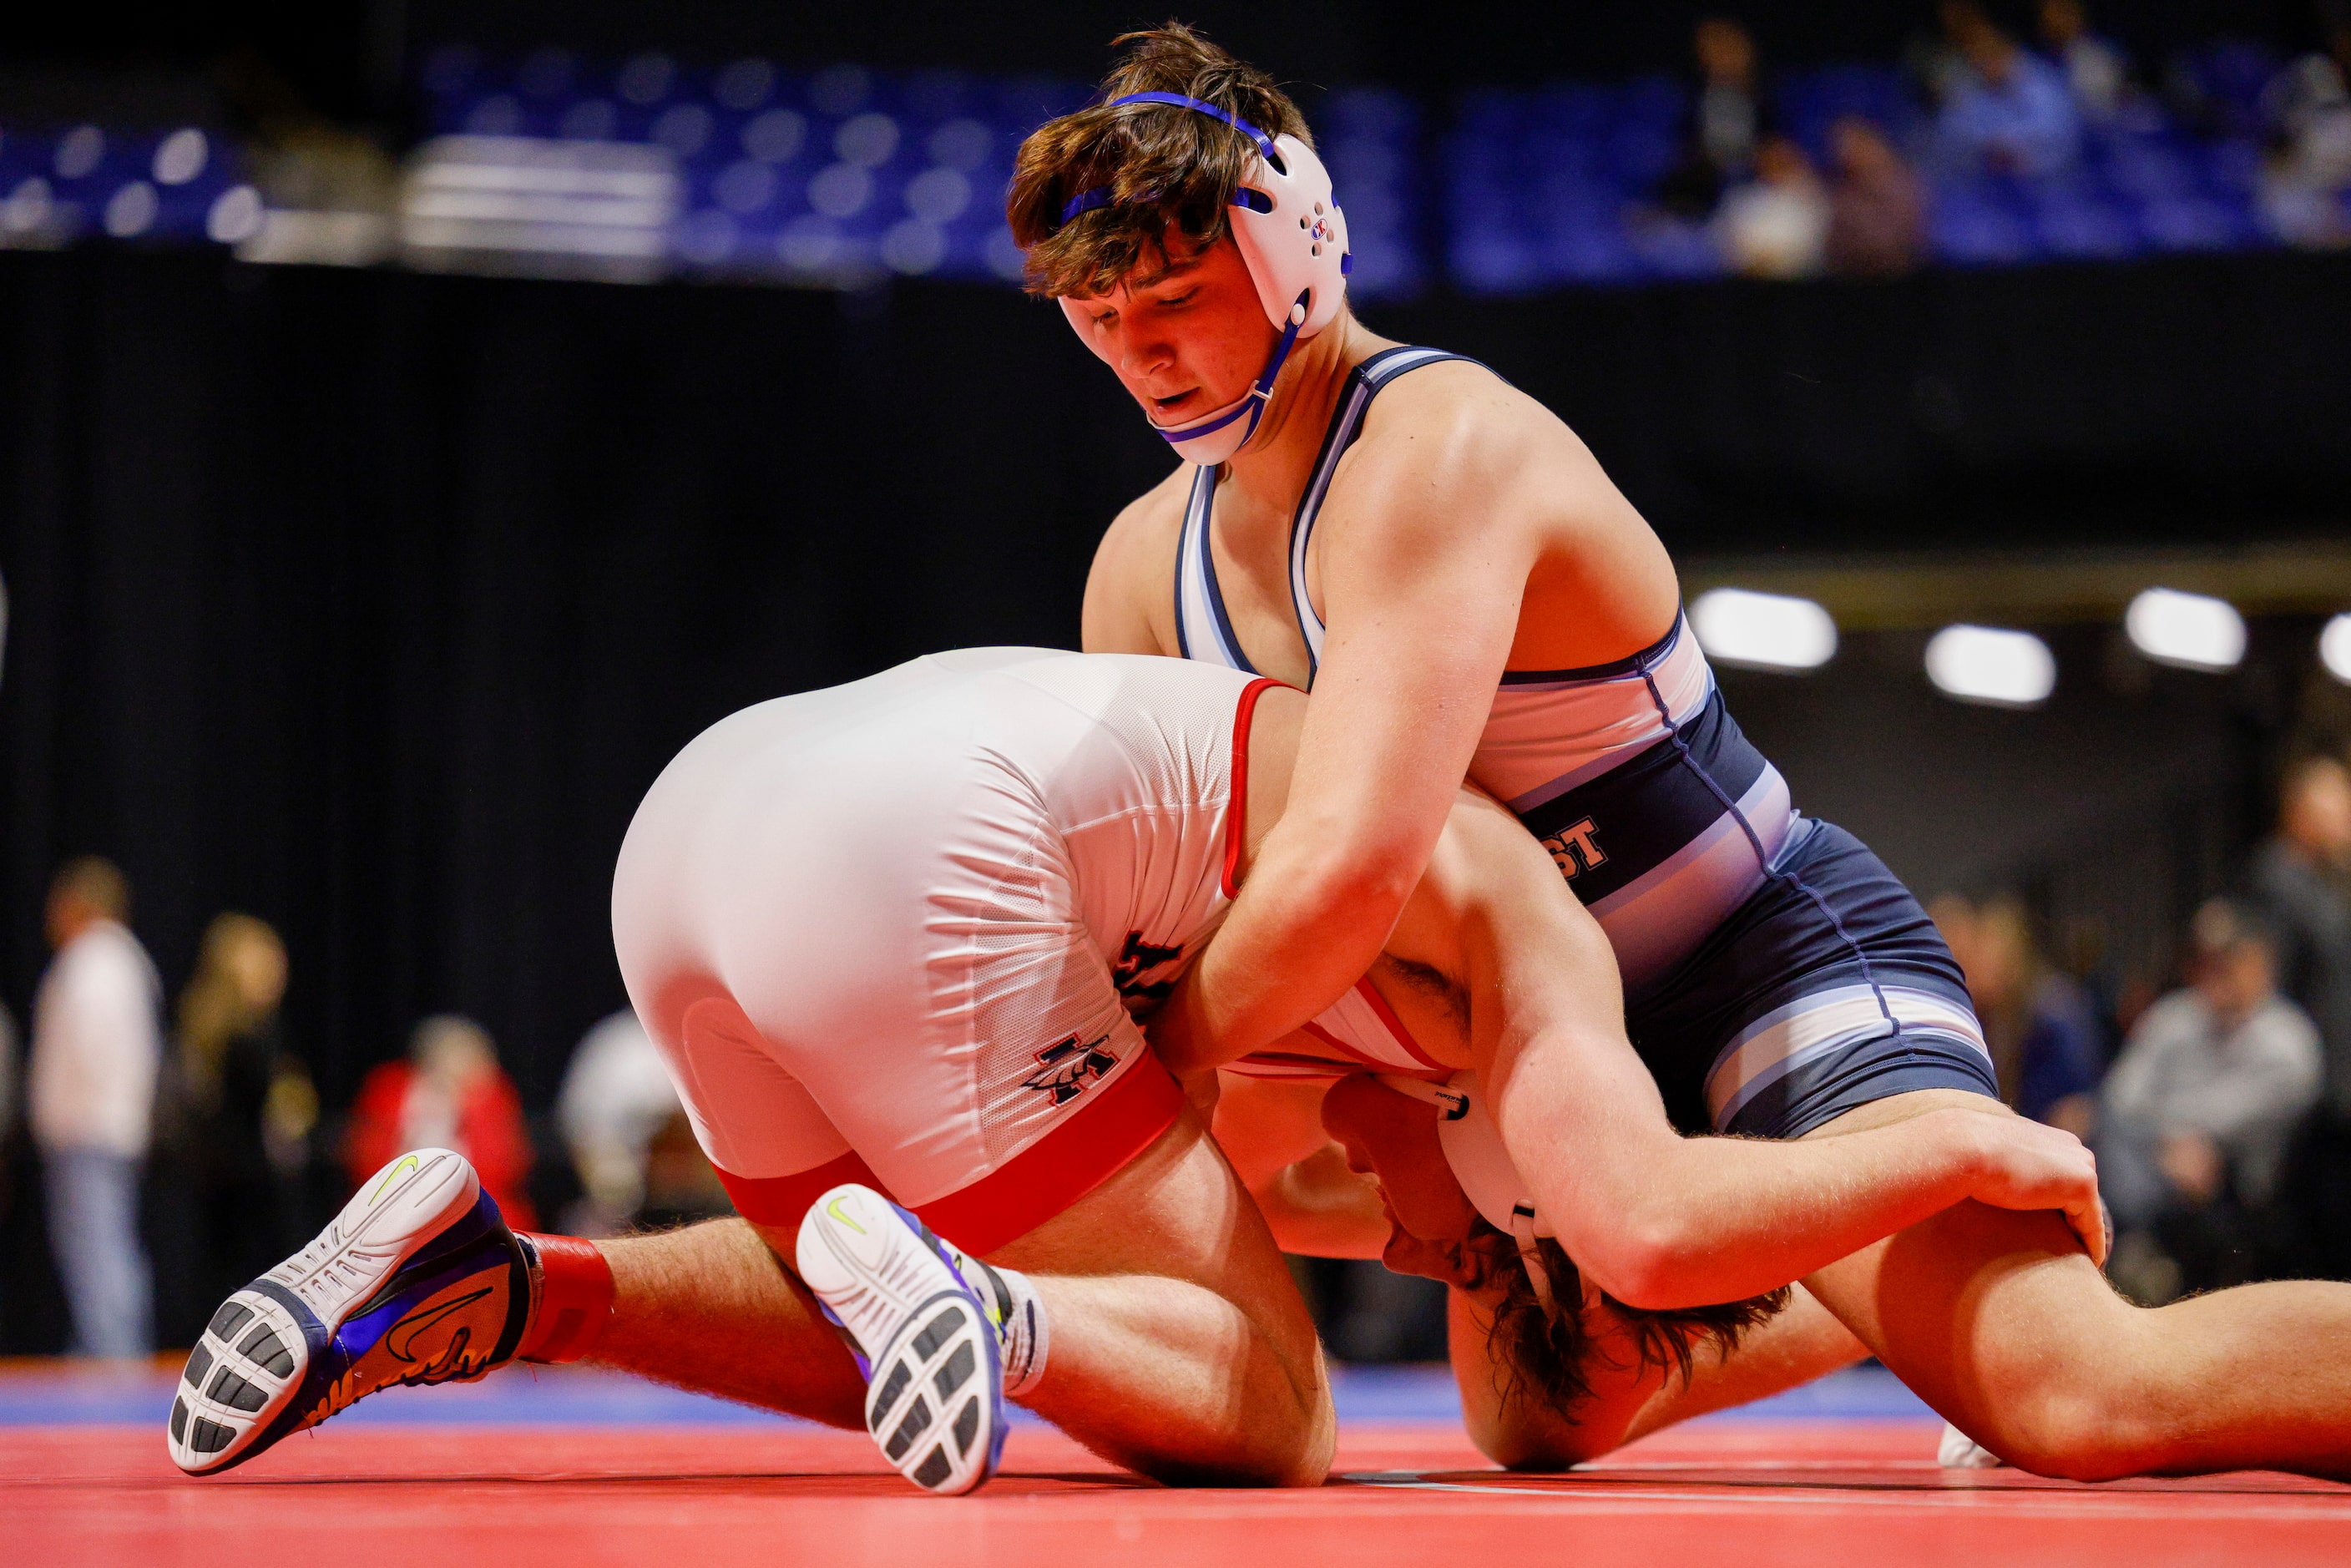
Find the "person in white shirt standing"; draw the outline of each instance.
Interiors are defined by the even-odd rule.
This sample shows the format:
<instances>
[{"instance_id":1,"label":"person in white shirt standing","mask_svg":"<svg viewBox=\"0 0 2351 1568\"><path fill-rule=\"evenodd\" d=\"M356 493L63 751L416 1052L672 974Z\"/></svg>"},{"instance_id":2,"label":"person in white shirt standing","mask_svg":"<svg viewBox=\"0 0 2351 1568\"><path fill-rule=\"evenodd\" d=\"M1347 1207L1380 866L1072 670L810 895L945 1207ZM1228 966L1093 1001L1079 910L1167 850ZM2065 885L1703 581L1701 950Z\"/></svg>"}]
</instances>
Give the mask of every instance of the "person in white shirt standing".
<instances>
[{"instance_id":1,"label":"person in white shirt standing","mask_svg":"<svg viewBox=\"0 0 2351 1568\"><path fill-rule=\"evenodd\" d=\"M74 1323L74 1348L78 1354L114 1357L144 1355L152 1350L152 1282L138 1228L140 1179L148 1147L162 1042L159 1022L161 983L144 949L126 926L131 893L121 872L107 860L89 856L68 862L52 883L47 912L47 933L57 955L42 982L36 1002L29 1055L27 1103L31 1132L43 1155L50 1235Z\"/></svg>"}]
</instances>

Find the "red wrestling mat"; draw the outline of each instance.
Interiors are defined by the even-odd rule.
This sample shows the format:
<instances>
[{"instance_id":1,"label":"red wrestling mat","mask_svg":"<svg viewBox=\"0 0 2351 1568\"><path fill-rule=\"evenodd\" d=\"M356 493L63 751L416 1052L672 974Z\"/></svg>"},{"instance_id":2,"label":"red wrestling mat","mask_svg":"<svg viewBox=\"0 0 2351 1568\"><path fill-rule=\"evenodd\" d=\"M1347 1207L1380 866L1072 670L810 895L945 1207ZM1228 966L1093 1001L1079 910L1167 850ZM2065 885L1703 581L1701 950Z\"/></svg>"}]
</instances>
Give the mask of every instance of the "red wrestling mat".
<instances>
[{"instance_id":1,"label":"red wrestling mat","mask_svg":"<svg viewBox=\"0 0 2351 1568\"><path fill-rule=\"evenodd\" d=\"M867 1563L1045 1565L1109 1561L1238 1568L1326 1562L1423 1568L1529 1560L1646 1568L1715 1562L1851 1568L1916 1564L2327 1563L2351 1562L2351 1490L2266 1474L2086 1487L2038 1481L2008 1471L1942 1472L1931 1461L1936 1428L1907 1422L1795 1423L1717 1423L1650 1440L1572 1477L1511 1477L1483 1468L1458 1436L1431 1425L1350 1428L1332 1483L1307 1492L1164 1491L1110 1471L1058 1436L1029 1427L1013 1432L1006 1472L978 1496L953 1501L914 1495L856 1435L758 1428L434 1427L330 1431L296 1438L224 1479L193 1483L169 1467L157 1431L115 1427L0 1429L0 1556L13 1563L162 1565L184 1563L620 1563L671 1568Z\"/></svg>"}]
</instances>

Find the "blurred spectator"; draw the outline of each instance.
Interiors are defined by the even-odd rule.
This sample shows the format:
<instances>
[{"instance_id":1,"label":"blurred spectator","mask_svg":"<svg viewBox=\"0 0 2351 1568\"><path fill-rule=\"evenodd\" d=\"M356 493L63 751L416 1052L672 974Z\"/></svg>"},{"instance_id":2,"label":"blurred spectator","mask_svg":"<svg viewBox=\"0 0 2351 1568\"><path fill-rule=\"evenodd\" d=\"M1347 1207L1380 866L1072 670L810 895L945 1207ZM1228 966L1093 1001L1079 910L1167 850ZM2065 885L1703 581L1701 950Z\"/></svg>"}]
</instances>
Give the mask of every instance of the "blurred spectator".
<instances>
[{"instance_id":1,"label":"blurred spectator","mask_svg":"<svg viewBox=\"0 0 2351 1568\"><path fill-rule=\"evenodd\" d=\"M87 857L68 863L53 882L47 910L47 934L57 955L41 984L34 1015L27 1095L30 1126L42 1152L50 1232L79 1354L115 1357L144 1355L152 1350L152 1280L139 1233L139 1185L148 1147L162 1043L158 1021L161 985L144 949L126 927L131 891L120 871L103 858Z\"/></svg>"},{"instance_id":2,"label":"blurred spectator","mask_svg":"<svg viewBox=\"0 0 2351 1568\"><path fill-rule=\"evenodd\" d=\"M1830 222L1830 204L1809 161L1795 141L1776 136L1766 141L1757 152L1754 181L1732 191L1723 201L1716 219L1719 241L1728 266L1746 276L1774 278L1811 277L1822 269Z\"/></svg>"},{"instance_id":3,"label":"blurred spectator","mask_svg":"<svg viewBox=\"0 0 2351 1568\"><path fill-rule=\"evenodd\" d=\"M1964 972L2005 1101L2024 1115L2087 1137L2095 1121L2095 1096L2102 1062L2101 1035L2092 1004L2083 988L2045 963L2032 937L2029 915L2021 901L2004 894L1977 905L1948 894L1935 901L1931 914Z\"/></svg>"},{"instance_id":4,"label":"blurred spectator","mask_svg":"<svg viewBox=\"0 0 2351 1568\"><path fill-rule=\"evenodd\" d=\"M2351 78L2351 15L2337 14L2325 17L2326 48L2303 56L2282 68L2262 90L2262 108L2269 140L2262 188L2262 207L2273 231L2287 243L2312 247L2332 247L2351 240L2340 198L2351 183L2351 92L2346 92L2346 78Z\"/></svg>"},{"instance_id":5,"label":"blurred spectator","mask_svg":"<svg viewBox=\"0 0 2351 1568\"><path fill-rule=\"evenodd\" d=\"M1751 36L1739 21L1716 16L1698 22L1692 40L1698 75L1685 131L1683 157L1657 188L1657 204L1667 213L1694 222L1712 214L1725 191L1750 179L1773 120L1760 84L1757 51Z\"/></svg>"},{"instance_id":6,"label":"blurred spectator","mask_svg":"<svg viewBox=\"0 0 2351 1568\"><path fill-rule=\"evenodd\" d=\"M2283 781L2275 832L2256 852L2245 883L2246 897L2268 925L2277 944L2277 981L2280 990L2306 1012L2317 1027L2323 1051L2327 1100L2337 1117L2351 1122L2351 893L2345 881L2351 869L2351 770L2332 758L2313 756L2290 768Z\"/></svg>"},{"instance_id":7,"label":"blurred spectator","mask_svg":"<svg viewBox=\"0 0 2351 1568\"><path fill-rule=\"evenodd\" d=\"M1927 255L1926 193L1917 175L1875 124L1859 116L1845 116L1833 125L1830 139L1835 178L1830 193L1830 216L1825 240L1826 263L1833 272L1857 277L1895 277L1915 270Z\"/></svg>"},{"instance_id":8,"label":"blurred spectator","mask_svg":"<svg viewBox=\"0 0 2351 1568\"><path fill-rule=\"evenodd\" d=\"M2124 1278L2139 1249L2117 1251L2117 1278L2144 1299L2225 1282L2247 1239L2246 1216L2268 1205L2291 1130L2320 1093L2321 1063L2317 1032L2307 1015L2275 991L2275 940L2251 907L2216 899L2199 911L2191 926L2190 986L2153 1004L2134 1028L2105 1085L2099 1147L2101 1186L2119 1232L2153 1239L2179 1269L2173 1279L2153 1285L2143 1264L2137 1281Z\"/></svg>"},{"instance_id":9,"label":"blurred spectator","mask_svg":"<svg viewBox=\"0 0 2351 1568\"><path fill-rule=\"evenodd\" d=\"M412 1035L407 1060L381 1064L366 1077L352 1107L346 1153L348 1167L354 1186L402 1152L426 1147L449 1147L470 1160L510 1225L517 1228L534 1228L537 1216L523 1188L533 1160L518 1093L500 1068L488 1033L468 1018L438 1014L421 1022Z\"/></svg>"},{"instance_id":10,"label":"blurred spectator","mask_svg":"<svg viewBox=\"0 0 2351 1568\"><path fill-rule=\"evenodd\" d=\"M306 1070L285 1048L278 1009L288 980L286 950L273 927L254 916L225 912L206 928L196 971L180 998L174 1067L175 1137L191 1186L196 1267L205 1276L198 1298L208 1305L273 1266L298 1243L301 1179L308 1166L309 1134L317 1120L317 1098Z\"/></svg>"},{"instance_id":11,"label":"blurred spectator","mask_svg":"<svg viewBox=\"0 0 2351 1568\"><path fill-rule=\"evenodd\" d=\"M2112 122L2123 112L2129 90L2128 63L2120 47L2091 32L2088 14L2081 0L2042 0L2039 11L2041 38L2050 56L2060 65L2077 112L2085 121L2097 125Z\"/></svg>"},{"instance_id":12,"label":"blurred spectator","mask_svg":"<svg viewBox=\"0 0 2351 1568\"><path fill-rule=\"evenodd\" d=\"M1938 131L1947 156L1959 167L1997 173L2041 175L2070 164L2077 151L2081 121L2064 75L2050 62L2023 49L1970 0L1945 0L1941 12L1945 31L1959 65L1947 79Z\"/></svg>"},{"instance_id":13,"label":"blurred spectator","mask_svg":"<svg viewBox=\"0 0 2351 1568\"><path fill-rule=\"evenodd\" d=\"M679 1098L661 1054L632 1009L624 1009L596 1024L575 1050L558 1099L557 1114L585 1196L564 1220L568 1234L594 1237L614 1235L629 1225L646 1198L648 1154L656 1135L681 1110Z\"/></svg>"}]
</instances>

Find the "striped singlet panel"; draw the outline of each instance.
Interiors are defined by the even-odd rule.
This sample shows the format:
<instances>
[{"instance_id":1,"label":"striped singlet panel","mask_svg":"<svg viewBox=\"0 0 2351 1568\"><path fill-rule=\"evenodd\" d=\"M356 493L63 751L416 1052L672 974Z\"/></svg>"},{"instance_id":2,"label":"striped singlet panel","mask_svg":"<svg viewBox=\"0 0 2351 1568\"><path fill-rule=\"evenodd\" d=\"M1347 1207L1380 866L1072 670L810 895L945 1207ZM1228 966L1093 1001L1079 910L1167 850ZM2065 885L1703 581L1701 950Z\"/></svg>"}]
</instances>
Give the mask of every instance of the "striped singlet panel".
<instances>
[{"instance_id":1,"label":"striped singlet panel","mask_svg":"<svg viewBox=\"0 0 2351 1568\"><path fill-rule=\"evenodd\" d=\"M1562 672L1506 672L1473 760L1471 779L1507 803L1546 848L1609 936L1630 993L1670 969L1761 885L1787 847L1798 821L1783 777L1745 737L1732 719L1686 617L1679 617L1660 642L1615 664Z\"/></svg>"}]
</instances>

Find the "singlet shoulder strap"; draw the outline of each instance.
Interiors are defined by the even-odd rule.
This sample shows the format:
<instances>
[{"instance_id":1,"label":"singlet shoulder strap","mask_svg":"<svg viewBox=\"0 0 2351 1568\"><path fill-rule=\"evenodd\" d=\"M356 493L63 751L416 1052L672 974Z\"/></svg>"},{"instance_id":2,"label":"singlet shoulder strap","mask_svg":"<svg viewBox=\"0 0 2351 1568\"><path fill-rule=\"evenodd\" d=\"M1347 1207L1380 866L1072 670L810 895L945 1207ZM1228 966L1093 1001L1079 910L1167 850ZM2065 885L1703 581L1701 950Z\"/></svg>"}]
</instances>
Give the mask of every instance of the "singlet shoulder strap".
<instances>
[{"instance_id":1,"label":"singlet shoulder strap","mask_svg":"<svg viewBox=\"0 0 2351 1568\"><path fill-rule=\"evenodd\" d=\"M1222 664L1253 674L1258 674L1240 647L1223 601L1210 548L1210 520L1217 471L1214 465L1196 466L1179 538L1176 591L1176 613L1180 653L1183 657Z\"/></svg>"},{"instance_id":2,"label":"singlet shoulder strap","mask_svg":"<svg viewBox=\"0 0 2351 1568\"><path fill-rule=\"evenodd\" d=\"M1296 619L1309 654L1310 681L1318 669L1325 635L1325 625L1314 611L1306 587L1306 560L1311 534L1338 463L1360 434L1371 402L1384 386L1401 375L1429 364L1450 361L1479 363L1467 357L1431 348L1402 346L1375 354L1355 367L1343 388L1323 442L1293 518L1290 542L1289 578Z\"/></svg>"}]
</instances>

